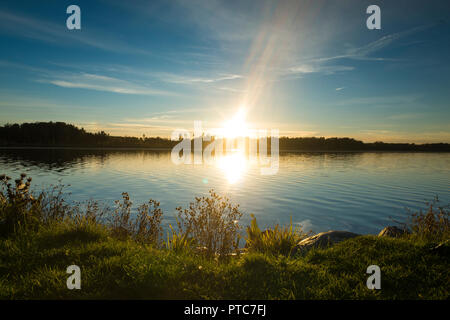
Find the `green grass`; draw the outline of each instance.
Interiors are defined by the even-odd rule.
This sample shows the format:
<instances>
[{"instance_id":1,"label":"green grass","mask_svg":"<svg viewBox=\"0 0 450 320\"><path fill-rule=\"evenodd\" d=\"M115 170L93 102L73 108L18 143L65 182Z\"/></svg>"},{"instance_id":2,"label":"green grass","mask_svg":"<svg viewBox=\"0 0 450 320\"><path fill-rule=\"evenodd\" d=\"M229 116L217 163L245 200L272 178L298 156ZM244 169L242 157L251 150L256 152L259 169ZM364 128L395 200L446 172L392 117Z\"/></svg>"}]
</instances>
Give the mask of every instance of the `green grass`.
<instances>
[{"instance_id":1,"label":"green grass","mask_svg":"<svg viewBox=\"0 0 450 320\"><path fill-rule=\"evenodd\" d=\"M237 299L449 299L449 258L430 251L430 243L406 239L378 238L374 236L363 236L348 240L324 250L316 249L303 256L294 257L259 253L251 253L221 261L186 252L159 249L131 240L119 240L110 236L107 228L98 225L81 228L65 223L59 223L43 228L37 232L25 232L0 241L0 298L5 299ZM66 286L66 267L73 264L81 267L81 290L68 290ZM373 263L381 267L381 290L370 290L366 287L367 267Z\"/></svg>"},{"instance_id":2,"label":"green grass","mask_svg":"<svg viewBox=\"0 0 450 320\"><path fill-rule=\"evenodd\" d=\"M292 218L291 216L290 224L286 226L275 225L273 228L269 228L263 231L262 232L258 225L255 217L252 213L251 225L246 228L247 235L246 244L249 252L269 253L273 255L291 255L296 245L302 240L308 236L308 234L302 232L301 227L294 227L292 223Z\"/></svg>"},{"instance_id":3,"label":"green grass","mask_svg":"<svg viewBox=\"0 0 450 320\"><path fill-rule=\"evenodd\" d=\"M448 210L431 206L427 212L413 215L412 234L399 238L361 236L347 240L325 249L313 249L306 253L292 254L293 246L306 234L292 226L270 228L265 231L260 231L255 218L247 229L248 248L246 254L228 255L237 242L239 226L234 219L241 214L228 200L211 192L211 197L196 198L187 211L180 209L178 232L172 228L167 241L161 239L161 223L162 212L155 201L139 207L137 219L131 220L131 201L125 192L123 202L118 202L110 223L100 219L107 212L92 201L86 205L70 206L62 200L61 193L32 195L28 184L23 184L24 176L16 181L16 188L12 187L6 176L0 176L5 185L0 195L0 299L449 299L450 267ZM67 278L66 267L77 264L81 269L81 290L68 290L66 284ZM378 265L381 269L381 290L369 290L366 285L367 277L366 270L369 265ZM209 243L216 245L216 253L196 249ZM444 244L439 250L431 250L439 244ZM219 229L222 237L215 236Z\"/></svg>"}]
</instances>

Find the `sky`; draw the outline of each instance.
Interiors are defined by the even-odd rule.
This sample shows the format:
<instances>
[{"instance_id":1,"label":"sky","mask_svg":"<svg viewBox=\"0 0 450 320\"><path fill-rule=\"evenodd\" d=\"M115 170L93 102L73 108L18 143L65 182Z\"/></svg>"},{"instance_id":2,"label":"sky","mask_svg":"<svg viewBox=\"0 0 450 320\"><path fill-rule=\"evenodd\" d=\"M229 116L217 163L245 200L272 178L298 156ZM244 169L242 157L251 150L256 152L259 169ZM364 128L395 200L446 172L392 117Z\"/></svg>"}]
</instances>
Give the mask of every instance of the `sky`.
<instances>
[{"instance_id":1,"label":"sky","mask_svg":"<svg viewBox=\"0 0 450 320\"><path fill-rule=\"evenodd\" d=\"M108 0L8 1L0 3L0 124L42 121L62 121L83 127L89 131L103 130L113 135L169 137L174 129L185 129L193 131L194 121L202 121L203 128L217 128L243 108L248 126L253 129L278 129L281 136L305 136L350 137L365 141L408 142L450 142L450 3L446 1L330 1L206 0L136 1ZM67 6L77 4L81 10L81 30L69 30L66 26ZM377 4L381 10L381 30L369 30L366 25L368 5Z\"/></svg>"}]
</instances>

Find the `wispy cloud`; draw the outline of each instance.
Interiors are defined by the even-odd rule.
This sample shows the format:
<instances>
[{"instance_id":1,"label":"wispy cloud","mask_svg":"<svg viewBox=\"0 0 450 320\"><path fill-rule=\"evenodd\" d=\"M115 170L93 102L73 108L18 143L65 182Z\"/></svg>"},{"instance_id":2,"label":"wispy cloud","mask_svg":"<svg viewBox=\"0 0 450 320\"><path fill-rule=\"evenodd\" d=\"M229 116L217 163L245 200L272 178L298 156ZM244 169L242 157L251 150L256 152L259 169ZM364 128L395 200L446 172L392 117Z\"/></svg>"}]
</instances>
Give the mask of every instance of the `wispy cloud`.
<instances>
[{"instance_id":1,"label":"wispy cloud","mask_svg":"<svg viewBox=\"0 0 450 320\"><path fill-rule=\"evenodd\" d=\"M178 84L184 84L207 83L212 83L224 81L229 80L234 80L244 78L240 75L236 74L220 74L215 77L196 77L182 76L173 74L169 74L165 73L166 74L160 74L160 79L167 82Z\"/></svg>"},{"instance_id":2,"label":"wispy cloud","mask_svg":"<svg viewBox=\"0 0 450 320\"><path fill-rule=\"evenodd\" d=\"M197 87L204 86L221 90L225 90L235 92L241 92L241 90L233 88L229 85L224 85L221 83L230 83L236 80L240 80L245 77L239 74L221 72L220 70L208 70L207 72L193 71L185 71L184 73L160 72L143 68L137 68L132 66L122 65L104 65L98 64L92 65L82 64L82 65L63 62L51 62L51 64L65 69L82 70L93 70L99 73L103 73L115 75L119 78L123 77L137 79L154 83L164 83L176 85L191 86L195 86ZM214 84L214 88L210 86Z\"/></svg>"},{"instance_id":3,"label":"wispy cloud","mask_svg":"<svg viewBox=\"0 0 450 320\"><path fill-rule=\"evenodd\" d=\"M373 56L373 54L378 52L392 44L396 41L402 38L425 30L431 27L431 25L424 25L400 32L387 35L367 44L357 47L347 48L343 54L304 59L298 64L285 70L284 76L289 76L285 79L294 79L297 77L288 77L294 75L301 76L301 75L317 73L328 75L340 72L351 71L356 68L352 66L336 65L327 65L332 61L345 59L352 60L387 61L393 61L397 59Z\"/></svg>"},{"instance_id":4,"label":"wispy cloud","mask_svg":"<svg viewBox=\"0 0 450 320\"><path fill-rule=\"evenodd\" d=\"M303 65L296 66L289 69L289 73L294 74L302 74L317 73L321 73L327 75L335 74L335 73L347 71L351 71L355 69L354 67L350 66L331 65L331 66L316 64L301 64Z\"/></svg>"},{"instance_id":5,"label":"wispy cloud","mask_svg":"<svg viewBox=\"0 0 450 320\"><path fill-rule=\"evenodd\" d=\"M413 141L417 143L434 143L438 141L443 142L450 142L450 131L437 130L435 131L400 131L396 130L374 129L369 129L360 131L360 138L367 142L374 141L395 142L400 143L404 142L409 143Z\"/></svg>"},{"instance_id":6,"label":"wispy cloud","mask_svg":"<svg viewBox=\"0 0 450 320\"><path fill-rule=\"evenodd\" d=\"M199 108L181 108L183 109L175 110L170 110L159 112L154 112L151 114L152 116L163 115L182 114L192 113L205 111L205 109Z\"/></svg>"},{"instance_id":7,"label":"wispy cloud","mask_svg":"<svg viewBox=\"0 0 450 320\"><path fill-rule=\"evenodd\" d=\"M331 56L325 57L321 57L312 59L312 61L317 62L324 62L334 60L343 59L366 60L379 61L394 60L387 58L370 56L373 54L385 48L393 43L398 40L405 37L425 30L433 26L434 25L424 25L416 27L407 30L387 35L380 38L379 39L362 46L349 48L346 52L340 55Z\"/></svg>"},{"instance_id":8,"label":"wispy cloud","mask_svg":"<svg viewBox=\"0 0 450 320\"><path fill-rule=\"evenodd\" d=\"M280 130L280 134L281 136L300 137L310 137L315 136L320 133L317 131L298 130Z\"/></svg>"},{"instance_id":9,"label":"wispy cloud","mask_svg":"<svg viewBox=\"0 0 450 320\"><path fill-rule=\"evenodd\" d=\"M244 79L243 75L210 71L205 76L188 74L181 74L165 72L157 72L131 66L121 65L81 64L49 61L46 65L37 67L11 61L0 60L0 65L6 68L19 69L27 72L34 76L36 81L43 83L47 83L61 87L70 88L78 88L127 94L154 95L180 95L174 92L182 86L189 86L199 88L204 87L208 89L218 90L236 93L243 93L244 91L234 84L236 80ZM157 87L167 87L167 85L175 85L168 89L162 90ZM197 71L196 74L201 73Z\"/></svg>"},{"instance_id":10,"label":"wispy cloud","mask_svg":"<svg viewBox=\"0 0 450 320\"><path fill-rule=\"evenodd\" d=\"M370 135L373 135L388 134L392 132L391 130L374 129L370 129L366 130L361 130L361 134L362 133Z\"/></svg>"},{"instance_id":11,"label":"wispy cloud","mask_svg":"<svg viewBox=\"0 0 450 320\"><path fill-rule=\"evenodd\" d=\"M135 48L124 42L118 40L106 34L96 31L91 28L87 31L79 32L72 32L67 29L64 23L53 23L45 20L33 18L6 11L0 11L0 32L5 33L12 34L31 39L51 43L57 45L72 46L76 44L86 45L90 47L108 51L129 53L136 54L149 54L148 51Z\"/></svg>"},{"instance_id":12,"label":"wispy cloud","mask_svg":"<svg viewBox=\"0 0 450 320\"><path fill-rule=\"evenodd\" d=\"M379 96L359 97L351 98L336 102L334 105L337 106L376 106L380 107L391 106L395 105L398 106L402 105L406 106L410 106L417 102L422 96L418 94L407 94L403 95Z\"/></svg>"},{"instance_id":13,"label":"wispy cloud","mask_svg":"<svg viewBox=\"0 0 450 320\"><path fill-rule=\"evenodd\" d=\"M82 71L69 70L78 68L74 66L70 67L66 65L61 65L65 70L54 70L43 67L36 67L24 64L8 61L0 60L0 66L7 68L19 69L27 72L31 74L35 81L42 83L46 83L65 88L75 88L117 93L121 94L144 95L169 95L173 96L179 94L171 91L163 90L139 83L135 81L126 80L108 75L95 73L90 73ZM96 68L90 68L100 71L105 71L109 69L98 67ZM81 69L90 69L87 65Z\"/></svg>"},{"instance_id":14,"label":"wispy cloud","mask_svg":"<svg viewBox=\"0 0 450 320\"><path fill-rule=\"evenodd\" d=\"M68 88L77 88L116 93L125 94L148 95L174 95L174 93L169 92L146 87L124 80L102 75L83 73L68 73L60 74L54 73L51 78L43 79L38 79L39 82L48 83L61 87Z\"/></svg>"},{"instance_id":15,"label":"wispy cloud","mask_svg":"<svg viewBox=\"0 0 450 320\"><path fill-rule=\"evenodd\" d=\"M247 91L243 89L239 89L230 87L220 86L222 87L216 87L216 89L229 92L234 93L242 94L247 92Z\"/></svg>"},{"instance_id":16,"label":"wispy cloud","mask_svg":"<svg viewBox=\"0 0 450 320\"><path fill-rule=\"evenodd\" d=\"M396 120L396 121L400 120L400 121L404 120L407 121L417 119L419 119L431 115L428 113L402 113L400 114L396 114L388 116L387 119L392 120Z\"/></svg>"}]
</instances>

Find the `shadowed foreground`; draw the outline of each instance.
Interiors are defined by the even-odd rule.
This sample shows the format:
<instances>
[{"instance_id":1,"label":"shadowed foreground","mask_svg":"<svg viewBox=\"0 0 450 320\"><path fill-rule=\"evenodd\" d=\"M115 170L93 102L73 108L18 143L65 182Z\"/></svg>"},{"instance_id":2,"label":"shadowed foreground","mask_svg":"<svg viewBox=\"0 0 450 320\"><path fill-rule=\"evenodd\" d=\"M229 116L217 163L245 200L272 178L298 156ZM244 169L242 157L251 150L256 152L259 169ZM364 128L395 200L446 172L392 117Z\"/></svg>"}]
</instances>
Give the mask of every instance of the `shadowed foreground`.
<instances>
[{"instance_id":1,"label":"shadowed foreground","mask_svg":"<svg viewBox=\"0 0 450 320\"><path fill-rule=\"evenodd\" d=\"M92 298L107 299L111 298L122 299L138 298L151 299L448 299L449 259L432 253L425 244L404 240L363 236L340 243L331 248L310 252L304 257L290 257L253 253L224 262L219 262L195 255L175 253L171 251L157 250L128 241L113 240L102 227L81 231L63 227L54 227L35 235L0 241L1 268L0 293L2 299ZM369 290L366 286L366 267L375 263L382 269L381 290ZM66 267L75 263L81 267L81 290L68 290L66 286Z\"/></svg>"},{"instance_id":2,"label":"shadowed foreground","mask_svg":"<svg viewBox=\"0 0 450 320\"><path fill-rule=\"evenodd\" d=\"M276 226L268 231L259 230L255 218L247 229L246 248L241 255L235 242L238 226L233 219L239 216L239 211L228 202L212 192L210 197L199 198L186 209L178 208L179 216L178 232L173 229L166 242L161 239L159 224L162 213L154 201L139 208L138 218L130 222L126 216L131 205L125 193L123 202L118 202L111 223L101 222L96 214L101 210L93 204L75 210L61 202L57 193L54 197L32 196L28 189L31 179L24 184L25 174L16 183L16 188L9 187L7 177L2 176L5 186L0 197L1 228L0 249L0 298L5 299L256 299L449 299L449 267L448 212L431 210L425 214L417 214L410 234L399 238L369 236L360 236L343 241L330 247L294 253L295 245L306 235L290 226L284 227ZM66 267L77 264L81 269L81 290L68 290L66 284L67 277ZM367 277L366 270L369 265L378 265L381 269L381 290L369 290L366 285ZM212 253L204 243L214 244L216 249Z\"/></svg>"}]
</instances>

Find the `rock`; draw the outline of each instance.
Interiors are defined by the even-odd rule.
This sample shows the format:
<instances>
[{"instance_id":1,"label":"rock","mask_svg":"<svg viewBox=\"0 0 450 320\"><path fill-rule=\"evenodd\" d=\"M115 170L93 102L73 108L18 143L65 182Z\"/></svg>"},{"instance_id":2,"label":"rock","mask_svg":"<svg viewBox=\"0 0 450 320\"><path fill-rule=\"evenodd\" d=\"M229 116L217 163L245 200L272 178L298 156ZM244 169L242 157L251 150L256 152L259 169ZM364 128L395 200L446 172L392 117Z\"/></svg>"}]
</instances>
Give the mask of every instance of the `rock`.
<instances>
[{"instance_id":1,"label":"rock","mask_svg":"<svg viewBox=\"0 0 450 320\"><path fill-rule=\"evenodd\" d=\"M450 257L450 239L446 239L448 240L442 242L436 246L430 249L430 251L439 255Z\"/></svg>"},{"instance_id":2,"label":"rock","mask_svg":"<svg viewBox=\"0 0 450 320\"><path fill-rule=\"evenodd\" d=\"M313 236L307 238L299 242L294 249L294 254L298 252L305 252L312 248L323 248L328 246L354 237L359 236L359 234L354 233L346 231L329 231L327 232L323 232Z\"/></svg>"},{"instance_id":3,"label":"rock","mask_svg":"<svg viewBox=\"0 0 450 320\"><path fill-rule=\"evenodd\" d=\"M403 235L408 233L406 230L398 228L399 227L393 226L387 226L377 235L380 237L384 236L393 237L399 237Z\"/></svg>"}]
</instances>

